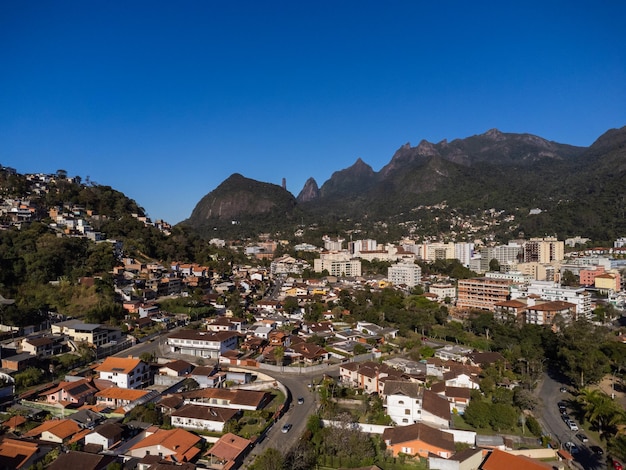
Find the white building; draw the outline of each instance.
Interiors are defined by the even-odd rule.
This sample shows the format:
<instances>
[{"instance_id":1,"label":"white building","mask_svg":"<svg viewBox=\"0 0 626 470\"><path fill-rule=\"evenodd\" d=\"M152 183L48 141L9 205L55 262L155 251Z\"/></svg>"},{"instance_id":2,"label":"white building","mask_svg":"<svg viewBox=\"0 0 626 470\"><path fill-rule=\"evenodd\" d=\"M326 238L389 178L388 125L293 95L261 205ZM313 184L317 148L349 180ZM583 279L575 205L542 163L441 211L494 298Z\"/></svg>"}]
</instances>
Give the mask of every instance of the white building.
<instances>
[{"instance_id":1,"label":"white building","mask_svg":"<svg viewBox=\"0 0 626 470\"><path fill-rule=\"evenodd\" d=\"M561 301L570 303L576 305L576 315L580 318L584 317L589 318L592 313L591 296L584 288L566 287L562 287L557 283L545 281L535 281L528 285L526 293L520 289L511 288L511 298L515 299L523 296L538 295L541 299L551 301Z\"/></svg>"},{"instance_id":2,"label":"white building","mask_svg":"<svg viewBox=\"0 0 626 470\"><path fill-rule=\"evenodd\" d=\"M100 374L100 378L114 383L120 388L135 389L139 388L150 379L150 370L149 365L137 358L123 358L108 356L104 362L95 369Z\"/></svg>"},{"instance_id":3,"label":"white building","mask_svg":"<svg viewBox=\"0 0 626 470\"><path fill-rule=\"evenodd\" d=\"M437 300L441 302L448 298L452 300L456 299L456 287L451 284L432 284L429 288L429 292L432 294L437 295Z\"/></svg>"},{"instance_id":4,"label":"white building","mask_svg":"<svg viewBox=\"0 0 626 470\"><path fill-rule=\"evenodd\" d=\"M400 285L402 284L413 287L421 283L421 267L415 264L405 263L399 263L389 267L388 272L388 280L395 285Z\"/></svg>"},{"instance_id":5,"label":"white building","mask_svg":"<svg viewBox=\"0 0 626 470\"><path fill-rule=\"evenodd\" d=\"M206 358L217 359L225 352L236 348L238 344L239 333L232 331L222 331L215 333L207 331L183 330L172 334L167 339L167 343L172 352Z\"/></svg>"},{"instance_id":6,"label":"white building","mask_svg":"<svg viewBox=\"0 0 626 470\"><path fill-rule=\"evenodd\" d=\"M361 261L357 259L352 259L350 253L343 251L345 252L340 252L322 253L320 258L314 260L314 272L320 272L327 270L330 275L339 277L341 276L356 277L361 276Z\"/></svg>"}]
</instances>

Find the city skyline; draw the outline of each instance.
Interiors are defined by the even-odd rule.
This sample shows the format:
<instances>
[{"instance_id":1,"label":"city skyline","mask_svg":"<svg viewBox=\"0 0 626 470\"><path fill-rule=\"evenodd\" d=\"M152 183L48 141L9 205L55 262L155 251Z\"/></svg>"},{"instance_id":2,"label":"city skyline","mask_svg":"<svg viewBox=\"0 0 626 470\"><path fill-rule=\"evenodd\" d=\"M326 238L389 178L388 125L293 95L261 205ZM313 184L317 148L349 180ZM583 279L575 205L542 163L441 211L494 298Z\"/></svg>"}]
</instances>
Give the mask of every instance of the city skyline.
<instances>
[{"instance_id":1,"label":"city skyline","mask_svg":"<svg viewBox=\"0 0 626 470\"><path fill-rule=\"evenodd\" d=\"M523 5L399 2L384 7L376 2L305 3L275 2L189 2L182 6L164 2L133 2L129 4L89 4L63 0L58 2L5 3L0 8L0 58L6 67L0 78L0 163L24 173L65 171L124 192L145 209L151 218L176 223L188 217L198 201L233 173L279 185L286 177L287 189L296 196L310 176L321 185L336 171L349 167L359 157L378 172L402 144L463 138L497 128L503 132L529 133L564 144L588 146L606 130L626 125L626 33L620 23L626 12L623 2L613 1L594 6L581 2L532 3Z\"/></svg>"}]
</instances>

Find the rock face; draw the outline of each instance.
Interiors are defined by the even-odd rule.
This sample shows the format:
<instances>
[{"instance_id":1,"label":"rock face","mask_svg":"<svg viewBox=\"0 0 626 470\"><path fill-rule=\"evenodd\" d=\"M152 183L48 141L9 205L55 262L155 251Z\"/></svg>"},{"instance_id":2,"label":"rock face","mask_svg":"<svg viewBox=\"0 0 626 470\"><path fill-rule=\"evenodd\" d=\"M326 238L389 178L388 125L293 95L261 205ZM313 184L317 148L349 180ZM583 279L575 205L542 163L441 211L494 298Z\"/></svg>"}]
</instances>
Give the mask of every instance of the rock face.
<instances>
[{"instance_id":1,"label":"rock face","mask_svg":"<svg viewBox=\"0 0 626 470\"><path fill-rule=\"evenodd\" d=\"M192 225L199 225L208 220L236 220L245 215L267 214L276 212L283 213L292 211L296 204L295 198L286 190L280 186L273 184L260 182L244 177L239 174L233 174L214 190L202 198L193 211L188 221Z\"/></svg>"},{"instance_id":2,"label":"rock face","mask_svg":"<svg viewBox=\"0 0 626 470\"><path fill-rule=\"evenodd\" d=\"M298 203L304 203L316 200L320 197L320 191L316 181L314 178L310 177L305 183L302 190L299 194L296 199Z\"/></svg>"}]
</instances>

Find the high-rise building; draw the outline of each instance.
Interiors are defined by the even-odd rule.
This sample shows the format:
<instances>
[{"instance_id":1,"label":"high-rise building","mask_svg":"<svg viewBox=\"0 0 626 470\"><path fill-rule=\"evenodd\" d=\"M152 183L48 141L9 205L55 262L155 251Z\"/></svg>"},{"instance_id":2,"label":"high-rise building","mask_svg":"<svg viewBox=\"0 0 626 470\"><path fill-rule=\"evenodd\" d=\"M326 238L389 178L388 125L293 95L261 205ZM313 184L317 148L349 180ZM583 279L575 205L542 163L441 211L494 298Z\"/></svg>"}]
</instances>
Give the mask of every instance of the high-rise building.
<instances>
[{"instance_id":1,"label":"high-rise building","mask_svg":"<svg viewBox=\"0 0 626 470\"><path fill-rule=\"evenodd\" d=\"M421 283L421 269L418 265L410 263L399 263L389 267L388 272L388 280L395 285L400 285L402 284L413 287Z\"/></svg>"}]
</instances>

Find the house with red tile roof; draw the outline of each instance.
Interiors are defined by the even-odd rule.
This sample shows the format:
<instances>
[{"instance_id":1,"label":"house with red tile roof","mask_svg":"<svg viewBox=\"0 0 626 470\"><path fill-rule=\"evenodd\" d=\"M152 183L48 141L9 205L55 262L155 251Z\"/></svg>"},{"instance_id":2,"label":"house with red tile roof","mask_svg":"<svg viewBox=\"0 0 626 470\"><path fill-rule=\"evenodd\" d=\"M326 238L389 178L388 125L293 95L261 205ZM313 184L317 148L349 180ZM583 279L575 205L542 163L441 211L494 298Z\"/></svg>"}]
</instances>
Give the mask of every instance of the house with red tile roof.
<instances>
[{"instance_id":1,"label":"house with red tile roof","mask_svg":"<svg viewBox=\"0 0 626 470\"><path fill-rule=\"evenodd\" d=\"M181 462L188 462L194 460L200 452L200 448L195 446L203 440L200 437L188 431L179 428L170 430L166 430L155 428L149 428L145 433L145 438L136 443L128 450L127 454L133 457L143 458L147 455L157 455L166 460Z\"/></svg>"},{"instance_id":2,"label":"house with red tile roof","mask_svg":"<svg viewBox=\"0 0 626 470\"><path fill-rule=\"evenodd\" d=\"M550 470L554 468L552 464L535 460L525 456L514 455L498 449L494 449L487 457L483 463L479 468L482 470Z\"/></svg>"},{"instance_id":3,"label":"house with red tile roof","mask_svg":"<svg viewBox=\"0 0 626 470\"><path fill-rule=\"evenodd\" d=\"M38 461L44 457L51 448L36 442L14 439L4 436L0 438L0 468L7 469L23 470L35 465Z\"/></svg>"},{"instance_id":4,"label":"house with red tile roof","mask_svg":"<svg viewBox=\"0 0 626 470\"><path fill-rule=\"evenodd\" d=\"M80 406L92 399L97 391L97 388L92 385L90 379L81 379L76 381L62 381L55 387L40 394L40 396L45 396L47 402L52 404L61 403L61 404L66 403Z\"/></svg>"},{"instance_id":5,"label":"house with red tile roof","mask_svg":"<svg viewBox=\"0 0 626 470\"><path fill-rule=\"evenodd\" d=\"M148 364L139 359L130 357L123 358L108 356L104 362L94 369L99 373L101 379L108 380L120 387L134 389L139 388L150 379L149 375L150 371Z\"/></svg>"},{"instance_id":6,"label":"house with red tile roof","mask_svg":"<svg viewBox=\"0 0 626 470\"><path fill-rule=\"evenodd\" d=\"M455 452L455 448L453 435L449 433L422 423L418 423L405 426L398 426L385 429L383 433L382 438L387 446L387 450L391 452L394 457L398 456L400 453L427 458L431 453L448 459Z\"/></svg>"},{"instance_id":7,"label":"house with red tile roof","mask_svg":"<svg viewBox=\"0 0 626 470\"><path fill-rule=\"evenodd\" d=\"M81 429L77 423L70 419L58 419L46 421L23 435L25 437L39 437L41 440L59 443L67 442L74 434L78 433Z\"/></svg>"},{"instance_id":8,"label":"house with red tile roof","mask_svg":"<svg viewBox=\"0 0 626 470\"><path fill-rule=\"evenodd\" d=\"M248 440L231 433L225 433L211 448L206 455L212 469L216 465L225 470L239 467L243 461L245 456L251 447L251 441Z\"/></svg>"},{"instance_id":9,"label":"house with red tile roof","mask_svg":"<svg viewBox=\"0 0 626 470\"><path fill-rule=\"evenodd\" d=\"M145 398L151 394L151 391L145 390L128 389L117 387L111 387L100 391L95 394L96 399L98 404L107 406L110 408L116 408L126 406Z\"/></svg>"}]
</instances>

